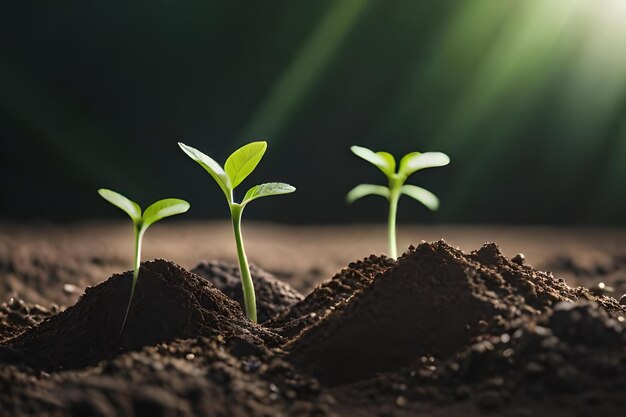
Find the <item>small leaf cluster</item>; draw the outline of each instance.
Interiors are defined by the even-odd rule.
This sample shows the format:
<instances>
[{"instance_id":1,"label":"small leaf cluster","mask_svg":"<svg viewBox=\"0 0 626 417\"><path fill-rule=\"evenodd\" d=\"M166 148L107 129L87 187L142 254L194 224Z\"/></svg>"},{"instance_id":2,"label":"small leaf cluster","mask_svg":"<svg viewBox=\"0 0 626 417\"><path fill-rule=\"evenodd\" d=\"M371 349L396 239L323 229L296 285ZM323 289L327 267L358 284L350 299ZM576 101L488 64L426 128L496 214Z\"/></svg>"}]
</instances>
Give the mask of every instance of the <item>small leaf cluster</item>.
<instances>
[{"instance_id":1,"label":"small leaf cluster","mask_svg":"<svg viewBox=\"0 0 626 417\"><path fill-rule=\"evenodd\" d=\"M138 204L119 193L108 189L99 189L98 192L102 198L124 211L132 220L136 228L141 232L145 231L152 224L164 218L187 212L190 207L189 203L183 200L174 198L169 198L160 200L152 204L142 213L142 209Z\"/></svg>"},{"instance_id":2,"label":"small leaf cluster","mask_svg":"<svg viewBox=\"0 0 626 417\"><path fill-rule=\"evenodd\" d=\"M401 158L398 169L396 170L397 162L392 154L382 151L376 152L360 146L352 146L351 151L356 155L376 166L389 180L389 186L369 184L362 184L355 187L347 194L347 201L351 203L367 195L379 195L389 200L396 189L400 194L406 195L418 201L434 212L439 208L439 199L431 192L421 187L404 183L412 174L423 169L444 166L450 164L450 159L446 154L439 152L411 152Z\"/></svg>"},{"instance_id":3,"label":"small leaf cluster","mask_svg":"<svg viewBox=\"0 0 626 417\"><path fill-rule=\"evenodd\" d=\"M200 151L192 147L179 142L180 148L192 159L205 169L217 183L223 192L230 206L237 205L242 207L254 200L263 197L291 193L295 191L295 187L285 183L275 182L266 183L254 186L247 191L240 203L236 203L234 199L234 189L247 177L252 173L264 155L268 144L264 141L258 141L247 144L233 152L227 159L223 167L213 159Z\"/></svg>"}]
</instances>

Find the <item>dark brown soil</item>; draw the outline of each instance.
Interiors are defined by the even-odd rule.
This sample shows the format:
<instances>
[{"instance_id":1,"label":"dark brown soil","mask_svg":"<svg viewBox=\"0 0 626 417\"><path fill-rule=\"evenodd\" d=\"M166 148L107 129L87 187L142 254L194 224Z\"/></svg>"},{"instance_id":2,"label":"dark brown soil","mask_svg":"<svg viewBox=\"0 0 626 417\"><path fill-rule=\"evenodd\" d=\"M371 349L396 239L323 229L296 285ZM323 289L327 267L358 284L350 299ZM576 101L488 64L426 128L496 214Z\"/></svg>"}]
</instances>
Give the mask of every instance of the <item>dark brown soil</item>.
<instances>
[{"instance_id":1,"label":"dark brown soil","mask_svg":"<svg viewBox=\"0 0 626 417\"><path fill-rule=\"evenodd\" d=\"M94 365L123 351L135 350L161 342L200 336L222 335L226 337L243 335L260 346L268 343L277 345L278 337L245 319L238 304L208 282L170 262L162 260L142 263L136 290L124 331L120 334L122 322L130 292L131 272L114 276L99 285L88 289L75 305L8 341L7 345L27 358L27 363L34 368L49 371L61 369L82 368L89 365Z\"/></svg>"},{"instance_id":2,"label":"dark brown soil","mask_svg":"<svg viewBox=\"0 0 626 417\"><path fill-rule=\"evenodd\" d=\"M411 249L392 267L375 277L365 291L357 292L343 303L334 305L334 313L325 317L288 344L291 359L325 383L332 384L349 382L373 375L377 372L391 370L410 363L417 356L428 355L445 358L465 348L472 338L499 324L511 321L523 315L538 315L559 301L573 301L582 297L591 300L601 300L607 308L617 311L619 306L609 299L600 299L583 289L574 290L552 276L506 260L494 244L488 244L469 256L441 242L430 245L422 244L416 249Z\"/></svg>"},{"instance_id":3,"label":"dark brown soil","mask_svg":"<svg viewBox=\"0 0 626 417\"><path fill-rule=\"evenodd\" d=\"M303 299L303 295L284 282L275 278L270 274L251 264L250 271L254 284L257 300L257 320L261 323L282 312ZM244 309L243 293L240 275L238 266L224 262L215 261L211 262L202 262L190 271L206 279L230 298L238 302L241 308Z\"/></svg>"},{"instance_id":4,"label":"dark brown soil","mask_svg":"<svg viewBox=\"0 0 626 417\"><path fill-rule=\"evenodd\" d=\"M396 263L392 260L384 256L371 255L368 258L349 264L348 268L342 270L331 279L318 286L303 300L295 304L290 308L266 323L267 327L274 329L286 337L293 337L305 328L321 320L330 314L343 302L369 286L375 277Z\"/></svg>"},{"instance_id":5,"label":"dark brown soil","mask_svg":"<svg viewBox=\"0 0 626 417\"><path fill-rule=\"evenodd\" d=\"M626 405L626 310L616 299L582 287L571 288L563 280L525 265L521 256L508 261L492 243L468 255L441 242L413 247L397 261L373 256L352 264L304 297L255 268L259 301L266 321L258 326L246 320L241 311L236 267L218 263L203 263L192 273L163 260L143 264L127 328L122 338L117 337L130 285L130 273L116 275L87 291L75 305L60 313L14 299L0 307L0 408L0 415L75 416L292 416L399 416L420 415L443 416L473 415L532 416L622 416Z\"/></svg>"}]
</instances>

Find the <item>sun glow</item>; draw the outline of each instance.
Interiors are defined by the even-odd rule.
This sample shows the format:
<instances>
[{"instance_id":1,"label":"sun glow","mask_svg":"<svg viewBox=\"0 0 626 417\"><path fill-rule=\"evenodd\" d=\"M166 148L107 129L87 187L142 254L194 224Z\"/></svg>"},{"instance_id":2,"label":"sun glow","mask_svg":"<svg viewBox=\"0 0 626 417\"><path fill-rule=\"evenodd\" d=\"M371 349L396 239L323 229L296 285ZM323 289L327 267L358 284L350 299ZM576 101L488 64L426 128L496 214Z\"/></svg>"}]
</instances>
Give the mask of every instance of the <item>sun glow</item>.
<instances>
[{"instance_id":1,"label":"sun glow","mask_svg":"<svg viewBox=\"0 0 626 417\"><path fill-rule=\"evenodd\" d=\"M607 24L614 24L622 28L622 31L626 31L626 1L622 0L596 0L592 2L592 6L598 10L598 17Z\"/></svg>"}]
</instances>

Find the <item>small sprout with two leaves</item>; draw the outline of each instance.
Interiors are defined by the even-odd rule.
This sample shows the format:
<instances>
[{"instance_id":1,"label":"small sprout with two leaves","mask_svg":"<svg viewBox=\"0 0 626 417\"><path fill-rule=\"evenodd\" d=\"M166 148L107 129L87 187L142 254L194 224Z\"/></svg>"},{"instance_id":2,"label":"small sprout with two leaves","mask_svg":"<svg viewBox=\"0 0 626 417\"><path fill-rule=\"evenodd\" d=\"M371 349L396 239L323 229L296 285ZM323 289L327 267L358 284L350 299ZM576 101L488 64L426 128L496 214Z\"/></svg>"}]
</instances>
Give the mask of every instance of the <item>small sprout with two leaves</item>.
<instances>
[{"instance_id":1,"label":"small sprout with two leaves","mask_svg":"<svg viewBox=\"0 0 626 417\"><path fill-rule=\"evenodd\" d=\"M275 182L262 184L254 186L247 191L240 203L234 201L234 189L248 176L252 173L262 158L267 148L267 143L263 141L250 143L233 152L227 159L223 167L213 159L196 149L179 142L180 148L192 159L205 169L217 183L223 192L228 203L235 237L244 298L246 316L253 322L257 322L256 300L254 287L251 276L248 262L243 243L241 228L241 219L243 210L249 202L262 197L291 193L295 191L295 187L288 184Z\"/></svg>"},{"instance_id":2,"label":"small sprout with two leaves","mask_svg":"<svg viewBox=\"0 0 626 417\"><path fill-rule=\"evenodd\" d=\"M401 160L397 172L395 158L389 152L374 152L364 147L352 146L350 151L379 168L388 177L388 186L368 184L362 184L355 187L348 193L346 198L349 204L367 195L378 195L386 198L389 202L388 233L389 256L397 259L396 226L396 217L398 201L402 194L412 197L434 212L439 206L439 199L432 193L426 189L405 183L409 176L418 171L427 168L446 166L451 160L446 154L439 152L428 152L424 153L414 152L405 155Z\"/></svg>"},{"instance_id":3,"label":"small sprout with two leaves","mask_svg":"<svg viewBox=\"0 0 626 417\"><path fill-rule=\"evenodd\" d=\"M160 200L151 205L142 213L142 209L138 204L118 193L108 189L98 189L99 195L110 203L124 211L132 219L134 226L134 241L135 247L133 276L130 295L126 310L120 331L122 333L127 320L139 273L140 265L142 239L144 234L148 227L157 221L167 217L187 212L190 206L188 202L180 199L171 198Z\"/></svg>"}]
</instances>

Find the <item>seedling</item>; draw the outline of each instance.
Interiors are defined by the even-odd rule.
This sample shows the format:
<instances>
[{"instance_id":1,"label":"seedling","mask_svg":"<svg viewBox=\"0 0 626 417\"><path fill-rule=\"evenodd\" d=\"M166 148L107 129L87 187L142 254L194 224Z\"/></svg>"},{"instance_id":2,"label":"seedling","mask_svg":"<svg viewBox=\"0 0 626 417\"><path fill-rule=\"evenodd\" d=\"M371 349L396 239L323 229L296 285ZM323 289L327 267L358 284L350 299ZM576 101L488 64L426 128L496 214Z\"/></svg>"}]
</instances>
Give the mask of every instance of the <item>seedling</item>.
<instances>
[{"instance_id":1,"label":"seedling","mask_svg":"<svg viewBox=\"0 0 626 417\"><path fill-rule=\"evenodd\" d=\"M446 154L439 152L428 152L424 153L414 152L407 154L401 159L399 167L396 173L396 162L394 156L387 152L374 152L364 147L352 146L350 151L379 168L388 177L388 186L368 184L362 184L355 187L347 194L347 201L351 203L367 195L378 195L384 197L389 201L388 234L389 256L397 259L396 226L396 219L397 207L400 196L404 194L420 202L432 211L436 211L439 206L439 199L431 192L423 188L414 185L404 184L411 174L426 168L439 167L449 164L450 159Z\"/></svg>"},{"instance_id":2,"label":"seedling","mask_svg":"<svg viewBox=\"0 0 626 417\"><path fill-rule=\"evenodd\" d=\"M295 191L295 187L288 184L275 182L262 184L254 186L247 191L240 203L234 202L234 190L245 178L251 174L264 155L268 144L263 141L250 143L233 152L228 158L223 167L211 158L198 150L179 142L180 148L192 159L204 168L215 180L223 192L229 205L231 218L235 237L244 298L245 311L248 318L253 322L257 322L255 291L243 242L241 230L241 219L243 210L249 202L262 197L291 193Z\"/></svg>"},{"instance_id":3,"label":"seedling","mask_svg":"<svg viewBox=\"0 0 626 417\"><path fill-rule=\"evenodd\" d=\"M133 222L134 228L134 249L135 247L133 276L130 295L123 322L120 330L120 334L122 333L128 316L138 277L140 268L141 249L143 236L148 227L157 221L161 219L186 212L190 206L188 202L180 199L170 198L157 201L151 205L142 213L141 207L136 203L118 193L108 189L99 189L98 192L103 198L129 215Z\"/></svg>"}]
</instances>

